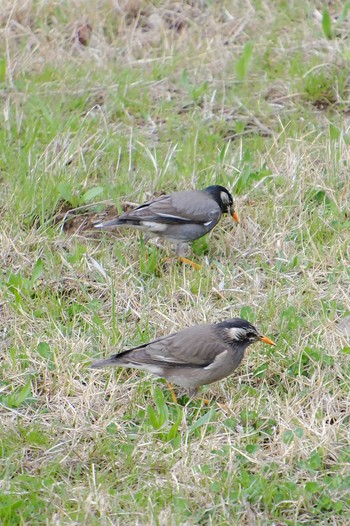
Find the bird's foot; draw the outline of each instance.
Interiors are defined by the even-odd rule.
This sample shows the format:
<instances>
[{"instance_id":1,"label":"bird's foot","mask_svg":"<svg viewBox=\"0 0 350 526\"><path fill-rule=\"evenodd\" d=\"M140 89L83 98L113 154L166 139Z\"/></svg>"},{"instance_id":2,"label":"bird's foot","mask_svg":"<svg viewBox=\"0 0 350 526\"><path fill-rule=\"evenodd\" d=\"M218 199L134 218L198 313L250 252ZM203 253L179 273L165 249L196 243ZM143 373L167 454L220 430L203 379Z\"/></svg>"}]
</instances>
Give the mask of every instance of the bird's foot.
<instances>
[{"instance_id":1,"label":"bird's foot","mask_svg":"<svg viewBox=\"0 0 350 526\"><path fill-rule=\"evenodd\" d=\"M196 270L200 270L201 269L201 265L198 264L185 257L179 256L178 257L178 258L182 263L187 264L191 266Z\"/></svg>"},{"instance_id":2,"label":"bird's foot","mask_svg":"<svg viewBox=\"0 0 350 526\"><path fill-rule=\"evenodd\" d=\"M192 261L187 258L180 256L175 257L177 258L171 257L169 257L163 258L162 262L165 263L173 261L176 259L180 261L185 264L187 264L191 266L196 270L197 270L201 269L201 265L198 264Z\"/></svg>"}]
</instances>

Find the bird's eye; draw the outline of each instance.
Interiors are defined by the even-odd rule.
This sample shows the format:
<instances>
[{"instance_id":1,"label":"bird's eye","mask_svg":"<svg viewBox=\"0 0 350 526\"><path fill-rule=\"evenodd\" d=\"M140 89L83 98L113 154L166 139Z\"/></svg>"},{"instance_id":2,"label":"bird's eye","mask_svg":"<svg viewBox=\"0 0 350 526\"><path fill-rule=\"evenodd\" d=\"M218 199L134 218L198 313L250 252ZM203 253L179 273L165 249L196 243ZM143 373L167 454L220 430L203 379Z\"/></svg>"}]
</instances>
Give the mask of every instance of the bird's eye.
<instances>
[{"instance_id":1,"label":"bird's eye","mask_svg":"<svg viewBox=\"0 0 350 526\"><path fill-rule=\"evenodd\" d=\"M246 334L246 337L249 339L254 339L256 338L256 334L254 332L250 331L249 330Z\"/></svg>"}]
</instances>

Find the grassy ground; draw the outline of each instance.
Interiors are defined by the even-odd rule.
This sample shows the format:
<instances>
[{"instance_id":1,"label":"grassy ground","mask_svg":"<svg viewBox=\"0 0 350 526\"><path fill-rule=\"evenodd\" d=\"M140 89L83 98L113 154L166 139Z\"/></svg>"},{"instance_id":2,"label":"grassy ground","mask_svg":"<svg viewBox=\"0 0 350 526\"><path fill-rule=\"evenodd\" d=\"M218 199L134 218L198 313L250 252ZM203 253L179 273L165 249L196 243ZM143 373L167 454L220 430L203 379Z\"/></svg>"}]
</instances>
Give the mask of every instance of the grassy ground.
<instances>
[{"instance_id":1,"label":"grassy ground","mask_svg":"<svg viewBox=\"0 0 350 526\"><path fill-rule=\"evenodd\" d=\"M7 525L293 525L346 525L350 523L350 444L349 440L350 332L344 319L350 312L349 67L350 63L348 2L324 2L254 0L166 2L127 1L61 2L3 0L0 16L1 33L0 82L1 108L0 134L1 228L0 524ZM256 344L234 376L205 390L212 403L206 408L200 400L175 406L163 382L143 373L122 370L93 372L89 367L93 360L196 323L242 315L279 344L275 350ZM200 187L219 182L232 190L241 222L238 227L225 217L211 235L193 246L194 260L205 263L200 271L159 261L170 251L142 244L134 232L101 233L93 230L92 221L163 191Z\"/></svg>"}]
</instances>

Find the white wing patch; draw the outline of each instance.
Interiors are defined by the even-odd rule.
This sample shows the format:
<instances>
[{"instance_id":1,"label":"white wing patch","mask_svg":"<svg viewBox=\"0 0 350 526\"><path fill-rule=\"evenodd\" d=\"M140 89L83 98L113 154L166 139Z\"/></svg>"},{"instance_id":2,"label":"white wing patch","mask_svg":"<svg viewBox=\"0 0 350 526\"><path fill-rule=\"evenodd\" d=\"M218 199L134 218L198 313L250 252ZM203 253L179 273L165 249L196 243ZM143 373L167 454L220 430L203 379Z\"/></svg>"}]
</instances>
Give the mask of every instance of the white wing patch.
<instances>
[{"instance_id":1,"label":"white wing patch","mask_svg":"<svg viewBox=\"0 0 350 526\"><path fill-rule=\"evenodd\" d=\"M174 363L174 358L170 356L168 356L152 354L152 359L158 359L156 360L167 362Z\"/></svg>"},{"instance_id":2,"label":"white wing patch","mask_svg":"<svg viewBox=\"0 0 350 526\"><path fill-rule=\"evenodd\" d=\"M161 217L171 218L177 220L182 220L180 221L187 220L186 216L185 218L180 216L172 215L174 214L159 213L158 215Z\"/></svg>"},{"instance_id":3,"label":"white wing patch","mask_svg":"<svg viewBox=\"0 0 350 526\"><path fill-rule=\"evenodd\" d=\"M225 361L228 354L228 350L226 350L222 352L215 357L214 361L204 368L206 370L214 369L221 366L224 361Z\"/></svg>"}]
</instances>

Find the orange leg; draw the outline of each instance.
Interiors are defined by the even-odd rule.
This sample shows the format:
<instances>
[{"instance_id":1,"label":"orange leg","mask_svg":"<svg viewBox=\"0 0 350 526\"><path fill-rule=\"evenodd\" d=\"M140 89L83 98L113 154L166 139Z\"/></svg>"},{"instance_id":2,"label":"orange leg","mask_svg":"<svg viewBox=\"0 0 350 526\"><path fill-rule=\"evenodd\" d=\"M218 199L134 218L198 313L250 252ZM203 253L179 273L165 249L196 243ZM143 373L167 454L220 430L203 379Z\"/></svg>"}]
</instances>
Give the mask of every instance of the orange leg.
<instances>
[{"instance_id":1,"label":"orange leg","mask_svg":"<svg viewBox=\"0 0 350 526\"><path fill-rule=\"evenodd\" d=\"M194 262L187 258L181 256L177 256L179 257L177 258L185 264L188 264L194 268L196 270L197 270L201 269L201 265L198 264Z\"/></svg>"},{"instance_id":2,"label":"orange leg","mask_svg":"<svg viewBox=\"0 0 350 526\"><path fill-rule=\"evenodd\" d=\"M198 264L194 262L187 258L181 256L177 256L177 259L183 263L191 266L196 270L197 270L201 269L201 265ZM167 257L162 260L164 262L168 262L173 260L175 258L171 257Z\"/></svg>"},{"instance_id":3,"label":"orange leg","mask_svg":"<svg viewBox=\"0 0 350 526\"><path fill-rule=\"evenodd\" d=\"M176 395L173 388L172 383L168 382L168 386L171 394L172 399L175 404L179 404L178 403L176 396Z\"/></svg>"}]
</instances>

